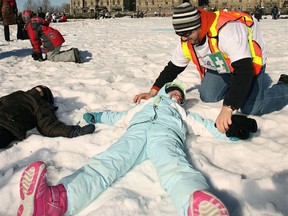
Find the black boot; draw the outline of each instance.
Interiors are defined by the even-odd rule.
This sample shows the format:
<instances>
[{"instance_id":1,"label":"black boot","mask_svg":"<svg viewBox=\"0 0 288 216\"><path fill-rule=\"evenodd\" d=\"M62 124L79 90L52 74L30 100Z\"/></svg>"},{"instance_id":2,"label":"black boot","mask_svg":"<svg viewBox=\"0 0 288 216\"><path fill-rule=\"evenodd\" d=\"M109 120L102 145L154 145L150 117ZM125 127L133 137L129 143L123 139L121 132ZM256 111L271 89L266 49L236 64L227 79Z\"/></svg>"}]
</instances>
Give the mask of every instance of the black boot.
<instances>
[{"instance_id":1,"label":"black boot","mask_svg":"<svg viewBox=\"0 0 288 216\"><path fill-rule=\"evenodd\" d=\"M6 41L10 41L10 31L9 26L4 26L4 33L5 39Z\"/></svg>"},{"instance_id":2,"label":"black boot","mask_svg":"<svg viewBox=\"0 0 288 216\"><path fill-rule=\"evenodd\" d=\"M83 63L84 62L82 58L78 49L77 48L73 48L75 58L75 62L78 63Z\"/></svg>"},{"instance_id":3,"label":"black boot","mask_svg":"<svg viewBox=\"0 0 288 216\"><path fill-rule=\"evenodd\" d=\"M17 27L17 39L23 40L24 39L23 36L23 28L22 24L19 24L18 22Z\"/></svg>"},{"instance_id":4,"label":"black boot","mask_svg":"<svg viewBox=\"0 0 288 216\"><path fill-rule=\"evenodd\" d=\"M281 74L279 79L278 82L279 84L279 82L283 82L287 84L288 84L288 75L284 74Z\"/></svg>"}]
</instances>

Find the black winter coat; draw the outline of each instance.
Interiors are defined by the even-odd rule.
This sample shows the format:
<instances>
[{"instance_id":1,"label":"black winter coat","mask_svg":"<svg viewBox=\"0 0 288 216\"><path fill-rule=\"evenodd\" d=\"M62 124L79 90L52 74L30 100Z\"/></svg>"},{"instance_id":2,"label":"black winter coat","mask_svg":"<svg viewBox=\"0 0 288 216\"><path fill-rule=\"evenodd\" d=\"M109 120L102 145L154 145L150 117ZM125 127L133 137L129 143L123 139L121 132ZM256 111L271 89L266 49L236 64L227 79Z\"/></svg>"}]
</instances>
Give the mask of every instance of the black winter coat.
<instances>
[{"instance_id":1,"label":"black winter coat","mask_svg":"<svg viewBox=\"0 0 288 216\"><path fill-rule=\"evenodd\" d=\"M38 91L34 88L26 92L22 91L18 91L6 96L0 98L0 126L8 130L14 134L20 141L26 138L26 133L27 131L36 127L40 133L44 136L53 137L62 136L68 138L69 132L73 130L75 126L69 126L58 120L55 111L55 107L54 107L46 101L41 98Z\"/></svg>"}]
</instances>

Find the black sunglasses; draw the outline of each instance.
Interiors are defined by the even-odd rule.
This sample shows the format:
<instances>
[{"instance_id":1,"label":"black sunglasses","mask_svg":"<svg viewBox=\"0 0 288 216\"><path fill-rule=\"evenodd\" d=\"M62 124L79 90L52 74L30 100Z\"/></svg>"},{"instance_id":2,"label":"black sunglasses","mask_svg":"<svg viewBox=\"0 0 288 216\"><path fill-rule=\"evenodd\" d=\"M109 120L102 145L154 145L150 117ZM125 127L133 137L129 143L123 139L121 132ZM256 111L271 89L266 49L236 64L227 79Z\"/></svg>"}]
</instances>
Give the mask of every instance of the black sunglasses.
<instances>
[{"instance_id":1,"label":"black sunglasses","mask_svg":"<svg viewBox=\"0 0 288 216\"><path fill-rule=\"evenodd\" d=\"M181 37L188 37L190 34L191 36L191 34L193 30L189 30L189 31L180 32L176 32L177 35Z\"/></svg>"}]
</instances>

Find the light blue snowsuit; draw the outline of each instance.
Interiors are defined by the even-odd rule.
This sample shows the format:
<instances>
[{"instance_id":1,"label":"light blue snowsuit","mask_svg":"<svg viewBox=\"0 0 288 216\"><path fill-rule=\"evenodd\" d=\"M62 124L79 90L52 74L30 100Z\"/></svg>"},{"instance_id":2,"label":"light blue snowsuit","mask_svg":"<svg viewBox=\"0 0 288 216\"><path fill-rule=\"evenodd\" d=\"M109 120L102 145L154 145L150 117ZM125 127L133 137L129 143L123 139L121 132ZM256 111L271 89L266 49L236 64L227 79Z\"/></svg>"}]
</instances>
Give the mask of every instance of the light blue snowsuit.
<instances>
[{"instance_id":1,"label":"light blue snowsuit","mask_svg":"<svg viewBox=\"0 0 288 216\"><path fill-rule=\"evenodd\" d=\"M103 112L101 119L102 123L111 124L122 124L128 121L128 128L124 135L115 143L105 151L95 156L84 166L71 175L61 179L59 183L63 184L67 190L68 204L68 209L65 215L73 215L77 213L98 197L101 193L135 166L147 159L151 160L157 172L162 186L171 198L177 210L181 215L186 216L190 195L197 190L205 190L209 189L209 185L201 173L193 168L193 166L187 161L184 149L187 131L197 135L212 136L224 139L228 139L225 135L218 132L212 120L205 120L196 114L191 114L187 115L185 110L165 93L165 85L155 97L148 100L144 103L124 112Z\"/></svg>"}]
</instances>

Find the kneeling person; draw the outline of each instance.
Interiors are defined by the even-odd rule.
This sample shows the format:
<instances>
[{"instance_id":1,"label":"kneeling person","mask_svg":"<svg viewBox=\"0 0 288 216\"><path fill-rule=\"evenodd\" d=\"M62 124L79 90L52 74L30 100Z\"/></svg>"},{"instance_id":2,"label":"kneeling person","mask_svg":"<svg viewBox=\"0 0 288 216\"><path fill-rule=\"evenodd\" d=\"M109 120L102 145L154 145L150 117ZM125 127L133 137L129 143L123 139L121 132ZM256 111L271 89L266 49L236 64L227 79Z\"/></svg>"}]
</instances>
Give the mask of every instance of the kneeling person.
<instances>
[{"instance_id":1,"label":"kneeling person","mask_svg":"<svg viewBox=\"0 0 288 216\"><path fill-rule=\"evenodd\" d=\"M43 61L45 60L42 55L41 45L43 44L46 54L47 60L58 62L71 62L82 63L84 62L82 58L78 49L76 48L72 48L68 50L64 51L60 51L62 45L65 41L61 33L57 30L49 26L50 23L37 16L30 10L25 10L22 15L23 20L25 23L25 28L27 29L28 33L32 46L32 56L34 60Z\"/></svg>"}]
</instances>

